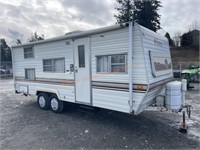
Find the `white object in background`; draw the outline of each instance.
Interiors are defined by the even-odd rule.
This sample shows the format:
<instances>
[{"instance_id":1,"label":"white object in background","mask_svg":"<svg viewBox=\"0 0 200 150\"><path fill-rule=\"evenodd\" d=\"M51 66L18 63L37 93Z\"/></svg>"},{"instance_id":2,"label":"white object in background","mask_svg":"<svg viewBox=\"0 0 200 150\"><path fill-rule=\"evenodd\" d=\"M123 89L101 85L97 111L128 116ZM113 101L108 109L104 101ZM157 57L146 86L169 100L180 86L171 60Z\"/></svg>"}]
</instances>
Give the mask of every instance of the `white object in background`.
<instances>
[{"instance_id":1,"label":"white object in background","mask_svg":"<svg viewBox=\"0 0 200 150\"><path fill-rule=\"evenodd\" d=\"M182 102L184 107L185 105L185 93L187 90L187 80L186 79L182 79Z\"/></svg>"},{"instance_id":2,"label":"white object in background","mask_svg":"<svg viewBox=\"0 0 200 150\"><path fill-rule=\"evenodd\" d=\"M170 82L166 84L166 106L168 109L177 110L181 108L183 100L182 102L182 98L181 89L182 85L181 82L177 81L172 81L174 82Z\"/></svg>"},{"instance_id":3,"label":"white object in background","mask_svg":"<svg viewBox=\"0 0 200 150\"><path fill-rule=\"evenodd\" d=\"M186 79L182 79L182 91L187 91L187 80Z\"/></svg>"}]
</instances>

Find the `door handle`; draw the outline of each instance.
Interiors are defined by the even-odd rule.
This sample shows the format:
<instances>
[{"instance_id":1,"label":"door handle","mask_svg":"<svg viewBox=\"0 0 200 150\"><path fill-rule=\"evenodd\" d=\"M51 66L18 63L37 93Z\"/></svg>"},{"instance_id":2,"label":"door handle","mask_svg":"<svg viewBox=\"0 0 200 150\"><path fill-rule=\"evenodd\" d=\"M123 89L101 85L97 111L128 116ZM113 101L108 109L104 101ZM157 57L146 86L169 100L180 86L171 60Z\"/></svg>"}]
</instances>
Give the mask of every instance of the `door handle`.
<instances>
[{"instance_id":1,"label":"door handle","mask_svg":"<svg viewBox=\"0 0 200 150\"><path fill-rule=\"evenodd\" d=\"M78 73L78 69L75 69L75 72Z\"/></svg>"}]
</instances>

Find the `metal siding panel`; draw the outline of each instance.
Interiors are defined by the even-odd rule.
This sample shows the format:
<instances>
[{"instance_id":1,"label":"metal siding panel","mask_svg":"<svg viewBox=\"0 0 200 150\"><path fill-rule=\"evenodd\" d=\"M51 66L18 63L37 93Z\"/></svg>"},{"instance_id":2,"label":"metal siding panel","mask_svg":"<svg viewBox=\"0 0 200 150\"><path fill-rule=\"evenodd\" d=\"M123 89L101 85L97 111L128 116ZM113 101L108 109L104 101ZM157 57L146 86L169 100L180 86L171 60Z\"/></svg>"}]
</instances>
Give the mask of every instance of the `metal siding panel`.
<instances>
[{"instance_id":1,"label":"metal siding panel","mask_svg":"<svg viewBox=\"0 0 200 150\"><path fill-rule=\"evenodd\" d=\"M24 69L27 68L35 68L36 70L36 78L47 78L66 79L74 79L74 75L69 73L59 73L43 72L43 59L54 58L65 58L65 70L69 70L70 68L70 64L73 64L73 41L70 41L70 45L66 45L66 41L56 41L58 42L47 43L34 46L34 58L28 59L24 59L23 48L14 48L13 52L14 64L14 68L15 76L25 77Z\"/></svg>"},{"instance_id":2,"label":"metal siding panel","mask_svg":"<svg viewBox=\"0 0 200 150\"><path fill-rule=\"evenodd\" d=\"M156 88L149 92L147 94L142 101L134 113L136 115L142 112L146 107L150 105L154 102L156 97L159 95L163 94L164 86L159 86L161 87Z\"/></svg>"},{"instance_id":3,"label":"metal siding panel","mask_svg":"<svg viewBox=\"0 0 200 150\"><path fill-rule=\"evenodd\" d=\"M139 67L143 67L143 71L140 72L140 69L138 69L136 74L139 75L143 73L143 75L146 75L146 72L144 72L145 68L147 72L147 77L145 82L150 84L153 83L169 78L173 76L173 74L170 74L162 76L155 78L153 77L151 69L151 65L149 55L149 50L153 51L162 52L166 52L170 54L168 43L167 39L141 26L137 25L136 26L137 30L139 27L141 32L140 34L142 39L141 40L142 43L141 50L139 53L137 58L141 57L134 63L132 64L137 64L137 61L141 63L144 63ZM133 106L134 114L136 115L142 112L144 109L145 108L152 103L154 98L162 92L162 87L159 87L147 93L146 97L144 92L143 94L140 93L134 93L133 100L134 104ZM156 38L163 41L165 43L162 48L154 44L154 38ZM146 67L142 65L146 63ZM138 82L140 80L142 80L138 78ZM144 60L145 61L140 61L142 60L140 59ZM144 58L142 59L142 55ZM140 44L141 44L141 43L137 42ZM143 51L143 55L142 53Z\"/></svg>"},{"instance_id":4,"label":"metal siding panel","mask_svg":"<svg viewBox=\"0 0 200 150\"><path fill-rule=\"evenodd\" d=\"M117 111L129 113L129 109L130 109L128 102L129 98L129 96L128 92L118 91L110 90L98 89L94 89L93 87L93 106L99 107L112 110L116 110Z\"/></svg>"},{"instance_id":5,"label":"metal siding panel","mask_svg":"<svg viewBox=\"0 0 200 150\"><path fill-rule=\"evenodd\" d=\"M136 113L138 109L140 104L144 98L145 94L146 93L143 93L133 92L133 109L134 115Z\"/></svg>"},{"instance_id":6,"label":"metal siding panel","mask_svg":"<svg viewBox=\"0 0 200 150\"><path fill-rule=\"evenodd\" d=\"M74 86L65 86L59 85L47 84L35 83L31 83L27 81L28 82L22 82L16 81L16 86L23 85L27 85L29 90L29 94L34 95L36 94L36 90L39 88L53 89L58 91L59 95L60 93L61 100L71 102L75 102L74 91Z\"/></svg>"},{"instance_id":7,"label":"metal siding panel","mask_svg":"<svg viewBox=\"0 0 200 150\"><path fill-rule=\"evenodd\" d=\"M105 34L101 34L105 36L101 37L98 35L91 39L92 43L92 80L94 81L115 82L128 83L128 74L124 75L116 74L96 74L96 60L95 56L98 55L104 55L108 54L128 52L128 29L129 28ZM99 107L115 110L125 112L129 112L129 108L128 99L129 101L128 92L122 96L122 92L118 91L114 91L98 89L93 89L93 105ZM147 84L146 72L145 67L144 54L142 45L140 28L138 26L134 26L133 31L133 63L131 67L133 67L133 83L146 84ZM137 109L142 101L144 97L145 93L135 93L134 91L133 96L133 111ZM124 35L127 36L127 38L124 38ZM104 39L104 37L107 37L107 39ZM125 101L122 100L125 98ZM123 50L126 49L126 51Z\"/></svg>"},{"instance_id":8,"label":"metal siding panel","mask_svg":"<svg viewBox=\"0 0 200 150\"><path fill-rule=\"evenodd\" d=\"M92 79L95 81L104 81L115 82L128 83L128 74L111 74L113 73L107 74L97 74L96 71L96 55L105 55L123 53L127 53L128 51L128 28L124 28L126 29L122 29L114 31L92 36L91 40L92 60ZM131 67L133 67L133 81L134 83L145 84L147 83L145 67L144 62L144 58L143 54L142 43L140 33L141 35L140 30L138 26L134 26L133 31L133 63ZM130 67L129 65L128 68Z\"/></svg>"},{"instance_id":9,"label":"metal siding panel","mask_svg":"<svg viewBox=\"0 0 200 150\"><path fill-rule=\"evenodd\" d=\"M128 28L124 28L124 29L117 30L94 35L91 38L91 49L92 63L91 61L92 69L92 80L95 81L115 82L128 83L128 74L119 74L107 73L109 74L96 73L96 56L99 55L108 55L113 54L128 53Z\"/></svg>"},{"instance_id":10,"label":"metal siding panel","mask_svg":"<svg viewBox=\"0 0 200 150\"><path fill-rule=\"evenodd\" d=\"M15 76L21 76L25 77L24 68L25 67L21 66L21 60L22 60L24 59L23 48L14 48L12 49L12 53L13 57L12 55L13 61L13 71Z\"/></svg>"},{"instance_id":11,"label":"metal siding panel","mask_svg":"<svg viewBox=\"0 0 200 150\"><path fill-rule=\"evenodd\" d=\"M156 82L160 81L167 78L173 77L173 73L161 76L155 78L152 74L151 64L149 55L149 51L162 52L169 53L170 56L170 51L168 43L168 40L164 37L145 28L141 26L140 26L143 36L142 35L143 40L143 44L145 55L145 60L148 78L150 84ZM160 40L163 41L164 45L163 43L162 47L155 44L154 41L155 38Z\"/></svg>"},{"instance_id":12,"label":"metal siding panel","mask_svg":"<svg viewBox=\"0 0 200 150\"><path fill-rule=\"evenodd\" d=\"M141 34L139 26L136 23L135 26L133 28L133 66L132 64L133 70L133 83L138 84L147 84L146 74L145 67L144 54L142 44Z\"/></svg>"}]
</instances>

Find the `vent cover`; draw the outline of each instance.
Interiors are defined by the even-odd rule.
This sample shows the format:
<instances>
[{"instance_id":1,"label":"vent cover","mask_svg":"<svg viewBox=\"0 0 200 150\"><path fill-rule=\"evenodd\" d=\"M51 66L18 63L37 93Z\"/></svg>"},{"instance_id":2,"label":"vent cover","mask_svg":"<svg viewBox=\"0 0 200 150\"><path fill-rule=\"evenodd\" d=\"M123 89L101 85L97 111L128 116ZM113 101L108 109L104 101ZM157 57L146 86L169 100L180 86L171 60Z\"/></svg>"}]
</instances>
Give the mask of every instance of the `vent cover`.
<instances>
[{"instance_id":1,"label":"vent cover","mask_svg":"<svg viewBox=\"0 0 200 150\"><path fill-rule=\"evenodd\" d=\"M70 41L66 41L66 45L70 45Z\"/></svg>"}]
</instances>

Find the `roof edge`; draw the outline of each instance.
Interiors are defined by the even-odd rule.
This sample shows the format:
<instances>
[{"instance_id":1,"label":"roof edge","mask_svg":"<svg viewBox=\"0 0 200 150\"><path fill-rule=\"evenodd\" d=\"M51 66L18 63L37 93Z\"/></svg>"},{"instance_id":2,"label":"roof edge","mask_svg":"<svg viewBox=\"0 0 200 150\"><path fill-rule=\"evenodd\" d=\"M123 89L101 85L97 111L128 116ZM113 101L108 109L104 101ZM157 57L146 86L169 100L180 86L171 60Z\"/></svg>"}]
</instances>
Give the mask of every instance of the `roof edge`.
<instances>
[{"instance_id":1,"label":"roof edge","mask_svg":"<svg viewBox=\"0 0 200 150\"><path fill-rule=\"evenodd\" d=\"M94 29L85 31L82 32L69 35L65 35L52 38L51 38L44 40L33 42L22 44L11 46L13 48L26 47L36 45L52 42L64 40L76 38L84 36L91 35L99 33L104 32L115 30L129 26L128 25L128 23L121 23L123 24L119 24L105 27L101 28Z\"/></svg>"}]
</instances>

